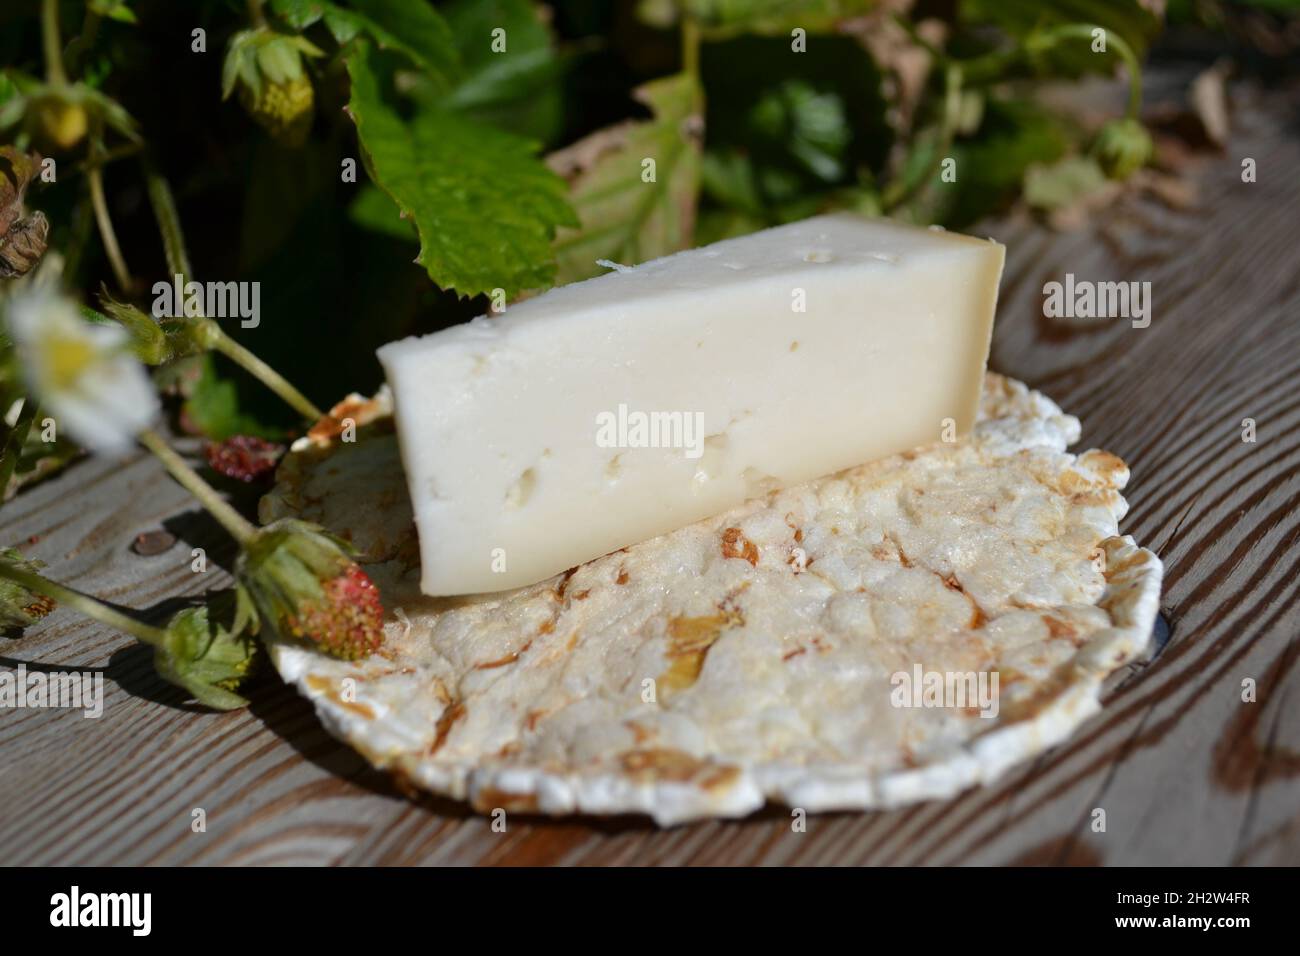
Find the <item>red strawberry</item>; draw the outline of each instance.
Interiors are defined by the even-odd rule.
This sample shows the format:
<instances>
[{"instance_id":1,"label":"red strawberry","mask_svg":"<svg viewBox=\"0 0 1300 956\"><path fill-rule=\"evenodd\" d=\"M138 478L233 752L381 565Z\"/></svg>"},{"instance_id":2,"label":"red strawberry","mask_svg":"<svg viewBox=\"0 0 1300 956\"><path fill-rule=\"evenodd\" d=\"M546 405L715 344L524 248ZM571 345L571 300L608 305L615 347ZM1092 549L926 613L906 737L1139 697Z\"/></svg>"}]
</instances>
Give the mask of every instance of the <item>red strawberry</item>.
<instances>
[{"instance_id":1,"label":"red strawberry","mask_svg":"<svg viewBox=\"0 0 1300 956\"><path fill-rule=\"evenodd\" d=\"M215 471L229 478L249 483L265 477L273 472L284 450L282 445L252 436L235 435L222 442L212 442L207 445L206 454L209 465Z\"/></svg>"},{"instance_id":2,"label":"red strawberry","mask_svg":"<svg viewBox=\"0 0 1300 956\"><path fill-rule=\"evenodd\" d=\"M352 661L377 651L383 644L383 608L377 588L345 550L346 544L315 525L292 519L283 519L257 531L236 564L236 576L247 589L263 618L282 637L309 641L335 657Z\"/></svg>"}]
</instances>

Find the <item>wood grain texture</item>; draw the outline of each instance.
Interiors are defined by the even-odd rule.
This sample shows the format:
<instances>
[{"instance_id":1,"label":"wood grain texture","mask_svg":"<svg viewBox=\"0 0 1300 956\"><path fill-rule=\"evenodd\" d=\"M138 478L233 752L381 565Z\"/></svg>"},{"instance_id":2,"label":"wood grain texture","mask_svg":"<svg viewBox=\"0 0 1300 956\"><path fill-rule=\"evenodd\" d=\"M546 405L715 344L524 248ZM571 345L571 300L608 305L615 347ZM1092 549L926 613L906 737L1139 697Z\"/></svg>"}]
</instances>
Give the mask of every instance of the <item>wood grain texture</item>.
<instances>
[{"instance_id":1,"label":"wood grain texture","mask_svg":"<svg viewBox=\"0 0 1300 956\"><path fill-rule=\"evenodd\" d=\"M1127 201L1078 233L1057 236L1020 217L988 227L1009 249L991 366L1043 390L1084 422L1084 442L1120 454L1133 469L1125 531L1159 552L1168 567L1162 605L1173 635L1154 661L1127 668L1110 682L1103 711L1066 742L989 787L892 812L814 816L795 834L787 809L770 808L742 821L718 821L662 830L641 819L542 821L513 816L503 834L456 803L400 794L391 782L325 733L305 703L270 674L254 685L250 710L222 715L186 707L183 696L154 677L147 649L62 610L18 640L0 640L0 665L95 670L105 673L105 713L98 721L60 710L0 710L0 862L174 864L1275 864L1300 862L1300 450L1300 205L1295 176L1300 160L1295 100L1275 93L1238 102L1236 134L1228 151L1199 168L1200 208L1175 212L1152 202ZM138 457L122 465L89 460L20 496L0 513L0 544L19 543L61 579L161 621L177 598L224 585L230 552L218 530L151 461ZM1095 280L1150 280L1155 308L1149 329L1115 321L1072 324L1042 318L1042 286L1068 273ZM177 545L150 558L129 551L134 535L164 525L178 536ZM190 572L191 547L205 547L213 563L206 575ZM1239 180L1244 155L1258 161L1258 183ZM1242 679L1257 681L1257 703L1241 702ZM207 833L191 832L191 810L206 810ZM1241 422L1257 421L1258 442L1242 443ZM1106 833L1089 828L1094 807L1107 811Z\"/></svg>"}]
</instances>

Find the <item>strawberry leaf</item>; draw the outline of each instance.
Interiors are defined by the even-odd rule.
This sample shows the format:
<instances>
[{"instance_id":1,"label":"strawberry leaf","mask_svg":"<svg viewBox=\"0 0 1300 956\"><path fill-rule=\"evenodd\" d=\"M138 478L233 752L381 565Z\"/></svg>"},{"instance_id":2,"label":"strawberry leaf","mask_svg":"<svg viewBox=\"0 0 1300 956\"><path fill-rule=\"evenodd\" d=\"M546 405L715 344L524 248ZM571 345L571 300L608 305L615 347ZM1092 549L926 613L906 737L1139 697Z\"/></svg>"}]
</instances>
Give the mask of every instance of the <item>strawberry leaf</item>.
<instances>
[{"instance_id":1,"label":"strawberry leaf","mask_svg":"<svg viewBox=\"0 0 1300 956\"><path fill-rule=\"evenodd\" d=\"M790 30L797 27L812 33L833 31L840 23L869 12L878 5L878 0L722 0L641 0L636 10L643 22L661 29L673 27L685 18L693 19L714 40L748 33L789 37Z\"/></svg>"},{"instance_id":2,"label":"strawberry leaf","mask_svg":"<svg viewBox=\"0 0 1300 956\"><path fill-rule=\"evenodd\" d=\"M501 130L482 125L434 103L416 104L408 114L398 109L391 96L390 74L376 50L362 42L349 53L346 64L353 84L349 108L368 156L367 167L376 183L415 224L422 245L417 260L440 287L470 296L501 288L509 295L551 284L556 269L551 244L558 226L578 224L565 199L565 183L536 158L536 144Z\"/></svg>"},{"instance_id":3,"label":"strawberry leaf","mask_svg":"<svg viewBox=\"0 0 1300 956\"><path fill-rule=\"evenodd\" d=\"M456 40L465 76L448 98L447 105L480 121L523 135L544 140L552 139L562 130L564 119L560 80L567 66L566 58L556 52L549 26L532 0L453 0L443 12Z\"/></svg>"},{"instance_id":4,"label":"strawberry leaf","mask_svg":"<svg viewBox=\"0 0 1300 956\"><path fill-rule=\"evenodd\" d=\"M205 355L200 358L201 373L183 407L183 417L186 427L216 441L222 441L238 433L270 439L282 438L282 432L248 411L241 402L240 389L235 380L218 373L211 355Z\"/></svg>"},{"instance_id":5,"label":"strawberry leaf","mask_svg":"<svg viewBox=\"0 0 1300 956\"><path fill-rule=\"evenodd\" d=\"M562 231L556 243L560 284L601 273L598 258L631 265L691 246L700 173L701 95L696 81L685 73L646 83L635 92L636 98L648 106L654 116L648 121L632 121L594 133L548 158L549 165L570 180L571 196L580 221L578 228Z\"/></svg>"},{"instance_id":6,"label":"strawberry leaf","mask_svg":"<svg viewBox=\"0 0 1300 956\"><path fill-rule=\"evenodd\" d=\"M362 34L369 36L382 48L394 50L409 59L444 89L449 89L460 76L461 69L458 52L450 28L432 4L415 0L350 0L346 3L337 3L330 0L273 0L271 9L291 27L301 30L322 19L338 43L345 43Z\"/></svg>"},{"instance_id":7,"label":"strawberry leaf","mask_svg":"<svg viewBox=\"0 0 1300 956\"><path fill-rule=\"evenodd\" d=\"M1036 0L968 0L960 7L960 19L972 24L992 24L1018 39L1025 39L1044 29L1071 23L1094 24L1119 34L1141 59L1151 43L1160 30L1162 17L1153 11L1154 7L1129 0L1055 0L1049 5ZM1086 39L1062 44L1036 56L1038 71L1047 74L1073 77L1092 72L1112 72L1119 61L1112 52L1101 54L1093 52L1092 43Z\"/></svg>"}]
</instances>

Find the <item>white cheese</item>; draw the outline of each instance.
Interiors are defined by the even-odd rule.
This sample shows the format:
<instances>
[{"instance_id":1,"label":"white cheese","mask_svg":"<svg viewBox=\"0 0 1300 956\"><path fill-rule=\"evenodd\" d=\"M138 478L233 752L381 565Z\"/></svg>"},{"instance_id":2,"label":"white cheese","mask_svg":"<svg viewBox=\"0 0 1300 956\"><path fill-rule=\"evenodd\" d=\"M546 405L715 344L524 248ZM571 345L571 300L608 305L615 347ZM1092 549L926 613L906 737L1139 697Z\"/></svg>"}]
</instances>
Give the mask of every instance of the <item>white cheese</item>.
<instances>
[{"instance_id":1,"label":"white cheese","mask_svg":"<svg viewBox=\"0 0 1300 956\"><path fill-rule=\"evenodd\" d=\"M392 390L400 445L419 536L423 591L434 596L486 592L531 584L585 561L726 510L746 499L910 448L961 436L975 420L1005 249L992 241L840 214L815 218L679 254L557 289L455 328L386 345L378 353Z\"/></svg>"}]
</instances>

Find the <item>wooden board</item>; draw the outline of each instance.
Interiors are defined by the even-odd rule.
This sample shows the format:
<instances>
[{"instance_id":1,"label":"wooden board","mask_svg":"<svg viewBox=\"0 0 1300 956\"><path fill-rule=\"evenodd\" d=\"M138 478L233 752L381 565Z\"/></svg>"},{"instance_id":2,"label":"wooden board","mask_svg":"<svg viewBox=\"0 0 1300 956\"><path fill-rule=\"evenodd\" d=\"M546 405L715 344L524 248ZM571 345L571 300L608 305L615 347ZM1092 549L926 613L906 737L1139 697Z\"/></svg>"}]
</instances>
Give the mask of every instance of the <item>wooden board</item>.
<instances>
[{"instance_id":1,"label":"wooden board","mask_svg":"<svg viewBox=\"0 0 1300 956\"><path fill-rule=\"evenodd\" d=\"M257 683L249 710L221 715L185 706L183 695L154 677L147 648L60 610L20 640L0 640L0 667L100 670L105 676L105 713L94 721L69 710L0 710L0 862L172 864L915 864L1272 864L1300 862L1300 610L1300 247L1295 172L1300 166L1294 101L1276 95L1239 106L1233 144L1199 169L1200 208L1175 212L1154 202L1126 202L1078 233L1058 235L1019 217L988 228L1010 251L991 366L1044 390L1084 422L1084 444L1113 450L1133 467L1125 531L1159 552L1168 567L1162 607L1173 634L1155 661L1129 668L1113 681L1102 712L1065 743L988 788L894 812L813 816L795 833L787 810L772 807L750 818L660 830L641 819L550 821L511 817L503 834L456 803L406 796L323 730L306 704L271 675ZM161 621L182 596L225 585L231 552L218 528L146 457L120 464L88 460L17 498L0 512L0 544L21 544L61 579ZM1069 272L1082 280L1150 280L1154 304L1151 327L1136 330L1125 320L1072 324L1042 317L1043 285ZM178 536L175 546L149 558L129 550L134 535L161 527ZM1256 159L1259 182L1242 184L1239 163ZM190 570L192 547L210 557L206 574ZM1242 442L1242 419L1257 422L1258 442ZM1256 702L1241 701L1245 678L1256 681ZM1098 807L1106 812L1105 833L1090 826ZM206 833L190 827L198 808L206 814Z\"/></svg>"}]
</instances>

